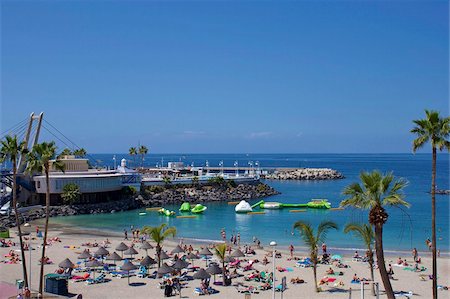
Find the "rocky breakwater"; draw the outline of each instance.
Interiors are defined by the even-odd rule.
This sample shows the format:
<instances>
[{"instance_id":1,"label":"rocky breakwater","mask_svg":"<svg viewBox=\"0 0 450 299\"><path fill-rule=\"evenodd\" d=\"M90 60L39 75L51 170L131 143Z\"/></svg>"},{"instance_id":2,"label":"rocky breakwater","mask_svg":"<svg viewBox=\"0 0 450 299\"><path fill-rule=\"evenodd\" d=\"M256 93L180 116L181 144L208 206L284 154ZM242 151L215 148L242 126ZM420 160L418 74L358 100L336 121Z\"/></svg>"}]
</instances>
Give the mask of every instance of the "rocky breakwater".
<instances>
[{"instance_id":1,"label":"rocky breakwater","mask_svg":"<svg viewBox=\"0 0 450 299\"><path fill-rule=\"evenodd\" d=\"M232 183L225 183L218 185L210 185L188 186L178 187L180 186L168 186L164 187L160 186L155 186L147 187L142 193L144 205L149 206L162 206L166 204L176 204L184 202L189 202L193 203L204 202L231 201L249 200L252 199L268 197L279 193L278 191L264 183L248 184L242 184L236 185Z\"/></svg>"},{"instance_id":2,"label":"rocky breakwater","mask_svg":"<svg viewBox=\"0 0 450 299\"><path fill-rule=\"evenodd\" d=\"M341 173L335 170L327 168L300 168L296 169L277 169L273 174L266 175L266 179L279 180L327 180L342 179L345 177Z\"/></svg>"}]
</instances>

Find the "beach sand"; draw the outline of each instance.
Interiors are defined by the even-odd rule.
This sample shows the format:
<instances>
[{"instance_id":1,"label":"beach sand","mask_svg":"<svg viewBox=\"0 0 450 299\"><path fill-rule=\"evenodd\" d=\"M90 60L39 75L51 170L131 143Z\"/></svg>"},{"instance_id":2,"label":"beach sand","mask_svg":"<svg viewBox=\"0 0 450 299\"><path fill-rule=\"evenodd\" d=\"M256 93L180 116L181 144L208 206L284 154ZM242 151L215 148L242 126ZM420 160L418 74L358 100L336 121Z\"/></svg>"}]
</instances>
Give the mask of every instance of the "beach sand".
<instances>
[{"instance_id":1,"label":"beach sand","mask_svg":"<svg viewBox=\"0 0 450 299\"><path fill-rule=\"evenodd\" d=\"M276 266L293 269L288 272L276 272L277 286L283 276L287 278L287 289L283 294L283 298L349 298L348 289L352 288L352 298L361 298L360 284L350 284L352 278L355 273L360 277L370 278L370 272L366 263L352 261L351 255L344 255L343 262L351 267L343 270L332 266L335 271L344 271L344 276L337 276L335 282L322 286L322 292L316 293L314 289L312 268L297 268L294 261L287 260L289 254L281 249L282 258L276 259ZM49 231L49 238L59 237L62 242L55 242L48 246L47 255L54 263L45 266L45 273L52 273L58 268L58 264L67 257L74 263L78 261L77 257L86 247L80 245L85 242L96 242L100 243L107 238L112 242L108 250L112 253L117 245L123 241L129 245L131 241L124 241L121 233L116 234L108 232L84 230L52 225ZM127 278L117 278L107 275L109 282L93 285L87 285L83 282L69 282L69 293L74 294L83 294L83 298L164 298L163 290L157 286L161 279L139 278L134 276L129 279L132 285L128 285ZM411 291L416 295L412 297L431 298L431 288L432 282L428 277L431 272L431 261L430 256L422 257L422 265L428 267L426 271L419 273L403 270L403 267L394 267L395 276L392 284L395 291ZM213 286L220 292L210 296L217 298L245 298L244 294L238 292L235 285L240 282L247 286L257 286L261 283L245 281L241 278L233 279L232 287ZM21 277L21 264L7 264L1 263L0 268L0 281L12 284ZM450 286L449 270L450 263L448 257L441 257L438 261L438 285ZM38 283L40 248L31 251L31 289L38 290ZM193 293L194 288L200 285L200 280L193 280L188 282L187 287L182 289L182 298L194 298L199 296ZM256 256L252 255L245 258L251 260L257 259L261 261L270 248L256 250ZM270 272L273 266L271 257L269 257L270 263L265 266L260 263L254 264L254 269ZM251 294L251 298L272 298L272 290ZM164 250L170 251L180 242L173 239L164 242ZM329 269L330 265L319 265L317 271L318 279L326 275L325 271ZM377 270L375 270L375 281L380 282L381 298L385 298L381 281ZM17 246L12 248L0 248L2 258L13 248L19 254ZM295 277L303 279L307 283L299 284L291 284L290 280ZM441 298L448 298L450 293L446 290L439 290ZM395 264L398 256L387 256L386 261ZM145 251L138 249L140 244L137 244L138 258L145 256ZM195 260L194 265L204 267L205 261ZM295 251L295 257L305 257L306 253ZM334 283L343 281L344 287L333 287ZM32 246L38 247L40 239L32 240ZM366 286L366 298L372 297L368 286ZM406 258L408 262L412 263L412 255L401 257ZM26 251L27 266L28 267L30 252ZM36 224L32 224L28 229L33 232ZM154 257L155 249L149 251L149 255ZM199 249L201 244L193 244L194 249ZM8 298L7 294L0 294L0 298ZM18 243L18 237L13 237L14 242ZM189 240L184 240L184 244L191 244ZM277 293L275 298L281 298L281 294ZM96 248L90 248L90 252L95 252ZM420 274L424 274L424 280L420 279ZM15 232L13 228L11 232L14 236ZM246 275L253 272L249 270ZM220 277L215 278L220 281Z\"/></svg>"}]
</instances>

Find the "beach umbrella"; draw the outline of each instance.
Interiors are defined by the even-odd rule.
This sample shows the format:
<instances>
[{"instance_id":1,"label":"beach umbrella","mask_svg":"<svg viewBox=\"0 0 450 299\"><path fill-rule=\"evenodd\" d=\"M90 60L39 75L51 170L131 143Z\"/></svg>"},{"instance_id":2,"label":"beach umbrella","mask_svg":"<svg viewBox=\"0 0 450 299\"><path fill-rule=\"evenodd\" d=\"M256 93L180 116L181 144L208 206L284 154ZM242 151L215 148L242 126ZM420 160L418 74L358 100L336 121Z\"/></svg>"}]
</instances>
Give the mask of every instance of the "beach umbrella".
<instances>
[{"instance_id":1,"label":"beach umbrella","mask_svg":"<svg viewBox=\"0 0 450 299\"><path fill-rule=\"evenodd\" d=\"M133 248L135 247L130 247L125 251L122 253L126 255L131 255L131 257L132 259L134 254L138 254L138 253L136 249Z\"/></svg>"},{"instance_id":2,"label":"beach umbrella","mask_svg":"<svg viewBox=\"0 0 450 299\"><path fill-rule=\"evenodd\" d=\"M92 255L86 250L84 250L78 257L78 259L85 259L83 260L90 258Z\"/></svg>"},{"instance_id":3,"label":"beach umbrella","mask_svg":"<svg viewBox=\"0 0 450 299\"><path fill-rule=\"evenodd\" d=\"M182 246L178 245L170 252L173 254L182 253L186 252L180 247Z\"/></svg>"},{"instance_id":4,"label":"beach umbrella","mask_svg":"<svg viewBox=\"0 0 450 299\"><path fill-rule=\"evenodd\" d=\"M211 264L206 270L206 272L214 276L214 283L215 281L215 276L216 274L220 274L223 273L223 270L215 263Z\"/></svg>"},{"instance_id":5,"label":"beach umbrella","mask_svg":"<svg viewBox=\"0 0 450 299\"><path fill-rule=\"evenodd\" d=\"M140 249L142 249L146 251L146 255L148 255L147 250L152 249L153 249L153 246L149 243L146 241L145 242L144 241L140 247Z\"/></svg>"},{"instance_id":6,"label":"beach umbrella","mask_svg":"<svg viewBox=\"0 0 450 299\"><path fill-rule=\"evenodd\" d=\"M199 255L204 256L205 258L205 264L207 265L208 260L208 256L212 256L214 254L206 247L202 249L199 253Z\"/></svg>"},{"instance_id":7,"label":"beach umbrella","mask_svg":"<svg viewBox=\"0 0 450 299\"><path fill-rule=\"evenodd\" d=\"M231 255L231 257L235 257L236 258L241 257L245 257L245 254L240 250L238 249L234 251Z\"/></svg>"},{"instance_id":8,"label":"beach umbrella","mask_svg":"<svg viewBox=\"0 0 450 299\"><path fill-rule=\"evenodd\" d=\"M224 258L224 262L227 263L234 262L235 260L235 258L233 257L227 256Z\"/></svg>"},{"instance_id":9,"label":"beach umbrella","mask_svg":"<svg viewBox=\"0 0 450 299\"><path fill-rule=\"evenodd\" d=\"M157 263L156 261L149 256L147 255L145 258L140 261L140 265L148 267L149 266Z\"/></svg>"},{"instance_id":10,"label":"beach umbrella","mask_svg":"<svg viewBox=\"0 0 450 299\"><path fill-rule=\"evenodd\" d=\"M196 272L193 276L194 279L201 279L201 280L210 278L211 275L204 270L206 269L201 268L200 270Z\"/></svg>"},{"instance_id":11,"label":"beach umbrella","mask_svg":"<svg viewBox=\"0 0 450 299\"><path fill-rule=\"evenodd\" d=\"M194 265L193 260L195 259L199 259L199 257L193 253L192 252L188 254L187 257L187 258L191 260L192 265Z\"/></svg>"},{"instance_id":12,"label":"beach umbrella","mask_svg":"<svg viewBox=\"0 0 450 299\"><path fill-rule=\"evenodd\" d=\"M121 242L115 249L117 251L118 251L122 252L122 256L123 258L123 251L127 250L128 248L128 247L125 243Z\"/></svg>"},{"instance_id":13,"label":"beach umbrella","mask_svg":"<svg viewBox=\"0 0 450 299\"><path fill-rule=\"evenodd\" d=\"M160 258L162 260L169 259L170 257L170 255L169 257L165 251L161 251L159 259Z\"/></svg>"},{"instance_id":14,"label":"beach umbrella","mask_svg":"<svg viewBox=\"0 0 450 299\"><path fill-rule=\"evenodd\" d=\"M86 263L86 267L93 268L94 268L98 267L103 266L103 265L104 264L99 261L95 259L93 260L92 260ZM93 277L95 280L95 270L92 270L91 268L91 272L93 272Z\"/></svg>"},{"instance_id":15,"label":"beach umbrella","mask_svg":"<svg viewBox=\"0 0 450 299\"><path fill-rule=\"evenodd\" d=\"M129 280L130 274L129 276L129 271L137 269L137 266L133 264L128 260L125 260L124 264L121 266L121 270L123 271L127 271L128 284L130 284Z\"/></svg>"},{"instance_id":16,"label":"beach umbrella","mask_svg":"<svg viewBox=\"0 0 450 299\"><path fill-rule=\"evenodd\" d=\"M94 256L99 256L103 258L103 256L105 256L109 254L109 251L107 250L103 247L99 247L99 248L94 254Z\"/></svg>"},{"instance_id":17,"label":"beach umbrella","mask_svg":"<svg viewBox=\"0 0 450 299\"><path fill-rule=\"evenodd\" d=\"M179 270L186 268L189 266L189 263L184 261L180 259L178 259L172 266L174 269Z\"/></svg>"},{"instance_id":18,"label":"beach umbrella","mask_svg":"<svg viewBox=\"0 0 450 299\"><path fill-rule=\"evenodd\" d=\"M342 258L342 256L338 254L336 254L332 256L331 259L334 260L341 260Z\"/></svg>"},{"instance_id":19,"label":"beach umbrella","mask_svg":"<svg viewBox=\"0 0 450 299\"><path fill-rule=\"evenodd\" d=\"M163 263L163 264L157 271L158 274L162 275L174 272L175 269L167 265L167 263Z\"/></svg>"},{"instance_id":20,"label":"beach umbrella","mask_svg":"<svg viewBox=\"0 0 450 299\"><path fill-rule=\"evenodd\" d=\"M74 264L67 258L65 259L57 265L61 268L67 269L70 268L74 268Z\"/></svg>"},{"instance_id":21,"label":"beach umbrella","mask_svg":"<svg viewBox=\"0 0 450 299\"><path fill-rule=\"evenodd\" d=\"M115 252L114 252L105 258L108 260L118 261L122 260L122 257L120 256Z\"/></svg>"}]
</instances>

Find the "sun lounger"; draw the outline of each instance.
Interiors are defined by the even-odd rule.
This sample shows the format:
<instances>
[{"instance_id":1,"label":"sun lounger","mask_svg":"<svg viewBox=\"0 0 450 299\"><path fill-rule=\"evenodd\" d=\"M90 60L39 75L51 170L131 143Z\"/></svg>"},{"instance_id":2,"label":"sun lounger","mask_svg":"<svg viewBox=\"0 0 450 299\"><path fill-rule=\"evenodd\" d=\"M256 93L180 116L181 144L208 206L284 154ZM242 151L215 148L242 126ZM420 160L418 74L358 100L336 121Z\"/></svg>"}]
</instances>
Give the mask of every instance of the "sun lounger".
<instances>
[{"instance_id":1,"label":"sun lounger","mask_svg":"<svg viewBox=\"0 0 450 299\"><path fill-rule=\"evenodd\" d=\"M72 278L71 278L73 282L77 282L86 281L88 278L89 280L90 274L88 273L83 274L85 275L79 276L72 276Z\"/></svg>"},{"instance_id":2,"label":"sun lounger","mask_svg":"<svg viewBox=\"0 0 450 299\"><path fill-rule=\"evenodd\" d=\"M413 292L411 291L407 292L403 291L398 291L400 292L394 292L394 296L397 297L402 297L409 298L413 296Z\"/></svg>"},{"instance_id":3,"label":"sun lounger","mask_svg":"<svg viewBox=\"0 0 450 299\"><path fill-rule=\"evenodd\" d=\"M198 295L205 295L205 294L202 290L201 288L197 287L196 287L193 292ZM218 293L218 291L210 287L207 290L207 291L209 294L213 294Z\"/></svg>"},{"instance_id":4,"label":"sun lounger","mask_svg":"<svg viewBox=\"0 0 450 299\"><path fill-rule=\"evenodd\" d=\"M130 271L126 272L128 271L123 271L121 272L115 277L120 278L125 278L130 277L136 275L135 272Z\"/></svg>"},{"instance_id":5,"label":"sun lounger","mask_svg":"<svg viewBox=\"0 0 450 299\"><path fill-rule=\"evenodd\" d=\"M101 274L101 275L97 277L94 279L88 279L86 280L86 284L89 285L94 284L101 283L105 282L105 274Z\"/></svg>"}]
</instances>

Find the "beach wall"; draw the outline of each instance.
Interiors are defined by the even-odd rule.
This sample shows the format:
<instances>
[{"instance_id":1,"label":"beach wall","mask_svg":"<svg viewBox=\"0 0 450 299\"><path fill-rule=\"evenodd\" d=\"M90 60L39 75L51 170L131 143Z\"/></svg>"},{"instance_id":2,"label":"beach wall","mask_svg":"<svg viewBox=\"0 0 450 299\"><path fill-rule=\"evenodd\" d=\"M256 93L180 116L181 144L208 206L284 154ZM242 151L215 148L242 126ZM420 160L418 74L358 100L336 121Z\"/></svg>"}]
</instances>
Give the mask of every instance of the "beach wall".
<instances>
[{"instance_id":1,"label":"beach wall","mask_svg":"<svg viewBox=\"0 0 450 299\"><path fill-rule=\"evenodd\" d=\"M86 214L113 213L119 211L124 211L137 209L145 207L163 206L167 204L181 203L186 201L192 203L196 202L231 201L248 200L256 198L263 198L280 193L268 185L256 181L254 184L244 184L234 185L229 183L203 186L205 185L194 186L190 185L182 186L152 186L146 187L138 194L126 196L119 200L100 203L50 206L50 217L79 215ZM19 218L22 224L36 219L45 218L45 212L44 208L38 208L21 214ZM7 227L14 227L16 223L14 215L8 216L0 216L0 226Z\"/></svg>"},{"instance_id":2,"label":"beach wall","mask_svg":"<svg viewBox=\"0 0 450 299\"><path fill-rule=\"evenodd\" d=\"M265 176L266 179L279 180L326 180L343 179L344 175L336 170L328 168L300 168L294 169L290 168L288 169L278 169L273 173Z\"/></svg>"}]
</instances>

